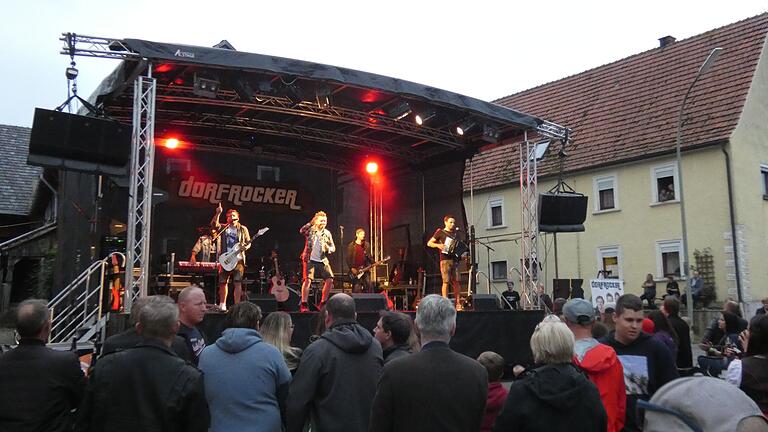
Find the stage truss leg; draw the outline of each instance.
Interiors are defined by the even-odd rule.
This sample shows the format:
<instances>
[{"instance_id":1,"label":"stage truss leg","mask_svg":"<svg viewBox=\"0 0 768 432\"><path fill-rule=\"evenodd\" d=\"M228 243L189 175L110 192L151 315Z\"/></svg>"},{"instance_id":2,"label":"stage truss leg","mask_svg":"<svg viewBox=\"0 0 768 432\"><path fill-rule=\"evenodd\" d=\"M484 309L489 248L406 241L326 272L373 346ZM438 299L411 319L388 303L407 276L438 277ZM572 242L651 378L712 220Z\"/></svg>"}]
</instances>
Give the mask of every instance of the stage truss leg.
<instances>
[{"instance_id":1,"label":"stage truss leg","mask_svg":"<svg viewBox=\"0 0 768 432\"><path fill-rule=\"evenodd\" d=\"M126 255L127 262L126 271L125 311L129 313L133 300L147 295L149 272L150 243L154 154L155 105L156 95L156 80L151 77L151 65L147 76L139 76L134 83L133 127L129 198Z\"/></svg>"},{"instance_id":2,"label":"stage truss leg","mask_svg":"<svg viewBox=\"0 0 768 432\"><path fill-rule=\"evenodd\" d=\"M369 204L369 217L370 229L369 233L371 248L372 259L376 262L383 260L384 256L383 229L383 191L379 180L376 176L371 176L370 181ZM377 270L378 266L374 266L371 270L371 282L375 283L378 277Z\"/></svg>"},{"instance_id":3,"label":"stage truss leg","mask_svg":"<svg viewBox=\"0 0 768 432\"><path fill-rule=\"evenodd\" d=\"M521 305L523 309L535 309L539 306L534 302L538 277L538 264L537 245L539 232L538 227L538 206L537 171L536 144L528 140L527 132L524 141L520 143L519 149L520 161L520 191L521 213L521 237L520 241L521 271L521 281L520 285Z\"/></svg>"}]
</instances>

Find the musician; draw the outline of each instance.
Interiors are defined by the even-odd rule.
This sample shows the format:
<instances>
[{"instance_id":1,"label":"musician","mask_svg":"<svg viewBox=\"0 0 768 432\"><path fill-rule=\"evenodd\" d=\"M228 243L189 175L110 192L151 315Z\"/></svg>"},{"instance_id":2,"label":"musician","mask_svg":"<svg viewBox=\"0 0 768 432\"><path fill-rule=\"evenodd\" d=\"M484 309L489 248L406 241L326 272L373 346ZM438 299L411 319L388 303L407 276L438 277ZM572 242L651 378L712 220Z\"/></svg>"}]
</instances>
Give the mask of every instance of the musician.
<instances>
[{"instance_id":1,"label":"musician","mask_svg":"<svg viewBox=\"0 0 768 432\"><path fill-rule=\"evenodd\" d=\"M192 263L196 263L199 254L202 262L211 262L216 260L217 245L214 238L216 230L211 227L199 227L197 231L203 234L198 239L193 248L189 260Z\"/></svg>"},{"instance_id":2,"label":"musician","mask_svg":"<svg viewBox=\"0 0 768 432\"><path fill-rule=\"evenodd\" d=\"M370 272L366 271L361 278L357 277L360 269L374 263L373 259L370 257L365 239L366 232L362 227L356 229L355 234L355 240L349 243L347 247L347 254L346 256L347 264L350 270L352 286L352 292L371 292L370 277Z\"/></svg>"},{"instance_id":3,"label":"musician","mask_svg":"<svg viewBox=\"0 0 768 432\"><path fill-rule=\"evenodd\" d=\"M223 210L220 202L211 221L211 226L220 234L217 240L218 249L222 255L234 249L238 243L242 243L247 244L246 250L250 248L250 235L246 226L240 224L238 211L234 209L229 209L226 214L227 224L222 226L219 221L220 216ZM239 303L242 296L242 281L245 268L245 250L240 255L237 265L232 271L224 271L222 267L219 270L219 307L222 311L226 311L226 303L228 291L228 282L232 279L234 290L234 303Z\"/></svg>"},{"instance_id":4,"label":"musician","mask_svg":"<svg viewBox=\"0 0 768 432\"><path fill-rule=\"evenodd\" d=\"M308 291L313 279L318 276L324 280L320 307L325 304L333 284L333 273L327 256L336 250L330 231L326 229L327 223L327 216L325 212L318 211L310 222L301 227L299 232L306 237L305 246L300 258L303 264L303 276L300 311L305 313L309 310L307 302Z\"/></svg>"},{"instance_id":5,"label":"musician","mask_svg":"<svg viewBox=\"0 0 768 432\"><path fill-rule=\"evenodd\" d=\"M456 220L451 214L444 217L444 228L438 228L427 243L427 247L439 249L440 266L442 281L442 296L447 298L447 290L449 285L453 285L456 309L461 311L460 298L459 269L458 268L459 261L453 255L449 255L449 250L453 244L457 241L457 229L455 228Z\"/></svg>"}]
</instances>

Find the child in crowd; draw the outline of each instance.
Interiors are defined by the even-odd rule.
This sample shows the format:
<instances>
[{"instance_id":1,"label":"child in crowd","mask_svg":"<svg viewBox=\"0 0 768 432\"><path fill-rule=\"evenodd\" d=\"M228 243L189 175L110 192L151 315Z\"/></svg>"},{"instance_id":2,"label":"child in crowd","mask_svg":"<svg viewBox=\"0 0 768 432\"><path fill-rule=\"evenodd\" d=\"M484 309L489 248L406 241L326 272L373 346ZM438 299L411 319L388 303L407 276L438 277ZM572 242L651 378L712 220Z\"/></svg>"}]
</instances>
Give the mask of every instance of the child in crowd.
<instances>
[{"instance_id":1,"label":"child in crowd","mask_svg":"<svg viewBox=\"0 0 768 432\"><path fill-rule=\"evenodd\" d=\"M503 407L508 394L508 390L504 388L500 381L503 375L504 361L503 357L496 353L491 351L487 351L480 354L477 361L485 367L488 373L488 382L489 380L488 395L484 416L481 425L480 432L492 431L496 419Z\"/></svg>"}]
</instances>

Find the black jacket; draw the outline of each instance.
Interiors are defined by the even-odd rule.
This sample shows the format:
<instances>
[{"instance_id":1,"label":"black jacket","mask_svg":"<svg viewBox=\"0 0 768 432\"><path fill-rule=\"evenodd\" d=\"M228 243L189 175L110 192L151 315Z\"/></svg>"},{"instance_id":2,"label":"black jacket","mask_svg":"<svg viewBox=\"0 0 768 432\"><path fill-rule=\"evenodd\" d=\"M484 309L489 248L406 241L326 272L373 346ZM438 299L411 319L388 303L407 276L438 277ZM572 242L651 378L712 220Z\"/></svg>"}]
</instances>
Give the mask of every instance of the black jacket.
<instances>
[{"instance_id":1,"label":"black jacket","mask_svg":"<svg viewBox=\"0 0 768 432\"><path fill-rule=\"evenodd\" d=\"M21 339L18 347L0 356L0 431L61 431L70 430L72 423L70 411L78 406L82 398L85 385L85 381L78 358L72 353L56 351L46 347L40 339Z\"/></svg>"},{"instance_id":2,"label":"black jacket","mask_svg":"<svg viewBox=\"0 0 768 432\"><path fill-rule=\"evenodd\" d=\"M347 245L346 255L347 254L345 258L347 265L350 269L354 267L355 249L356 244L354 240ZM363 267L374 262L369 254L369 249L367 243L363 243L364 254Z\"/></svg>"},{"instance_id":3,"label":"black jacket","mask_svg":"<svg viewBox=\"0 0 768 432\"><path fill-rule=\"evenodd\" d=\"M385 368L379 383L372 411L369 432L405 432L409 431L462 432L479 431L486 404L488 388L487 371L477 361L451 350L447 344L442 342L432 342L425 345L421 351L388 363Z\"/></svg>"},{"instance_id":4,"label":"black jacket","mask_svg":"<svg viewBox=\"0 0 768 432\"><path fill-rule=\"evenodd\" d=\"M691 342L690 337L690 329L687 323L677 315L670 315L668 318L669 323L674 329L678 337L678 345L676 361L676 366L681 369L693 367Z\"/></svg>"},{"instance_id":5,"label":"black jacket","mask_svg":"<svg viewBox=\"0 0 768 432\"><path fill-rule=\"evenodd\" d=\"M108 337L105 341L101 351L102 356L110 353L128 348L133 347L144 341L143 337L137 333L135 328L130 328L122 332ZM183 359L191 362L194 360L192 354L189 350L185 339L177 335L172 343L171 350L178 356Z\"/></svg>"},{"instance_id":6,"label":"black jacket","mask_svg":"<svg viewBox=\"0 0 768 432\"><path fill-rule=\"evenodd\" d=\"M77 431L102 431L119 432L123 431L204 432L208 430L210 417L204 393L202 373L194 367L178 357L158 340L145 339L141 344L131 348L105 355L94 368L89 380L85 396L78 417Z\"/></svg>"},{"instance_id":7,"label":"black jacket","mask_svg":"<svg viewBox=\"0 0 768 432\"><path fill-rule=\"evenodd\" d=\"M311 419L315 426L313 430L325 432L355 432L367 430L371 407L383 364L382 350L378 341L374 339L369 331L353 321L337 321L318 339L310 344L304 351L290 387L287 405L287 432L302 432L306 420Z\"/></svg>"},{"instance_id":8,"label":"black jacket","mask_svg":"<svg viewBox=\"0 0 768 432\"><path fill-rule=\"evenodd\" d=\"M388 348L383 352L384 362L385 365L393 360L407 356L412 353L410 346L407 344L403 344L401 345L394 345Z\"/></svg>"},{"instance_id":9,"label":"black jacket","mask_svg":"<svg viewBox=\"0 0 768 432\"><path fill-rule=\"evenodd\" d=\"M585 431L604 432L607 428L607 417L598 390L572 363L547 365L537 368L525 378L514 383L511 387L504 406L494 426L494 432L517 431Z\"/></svg>"}]
</instances>

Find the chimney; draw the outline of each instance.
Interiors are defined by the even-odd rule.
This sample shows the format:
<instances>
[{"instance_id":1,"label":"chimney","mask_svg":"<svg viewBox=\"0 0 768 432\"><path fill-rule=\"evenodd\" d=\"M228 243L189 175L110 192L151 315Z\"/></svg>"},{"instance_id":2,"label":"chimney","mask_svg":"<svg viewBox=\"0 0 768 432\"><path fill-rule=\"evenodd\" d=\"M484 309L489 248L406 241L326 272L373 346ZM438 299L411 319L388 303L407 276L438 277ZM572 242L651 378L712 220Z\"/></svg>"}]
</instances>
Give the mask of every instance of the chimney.
<instances>
[{"instance_id":1,"label":"chimney","mask_svg":"<svg viewBox=\"0 0 768 432\"><path fill-rule=\"evenodd\" d=\"M663 48L676 42L676 38L668 35L658 39L660 44L660 48Z\"/></svg>"}]
</instances>

